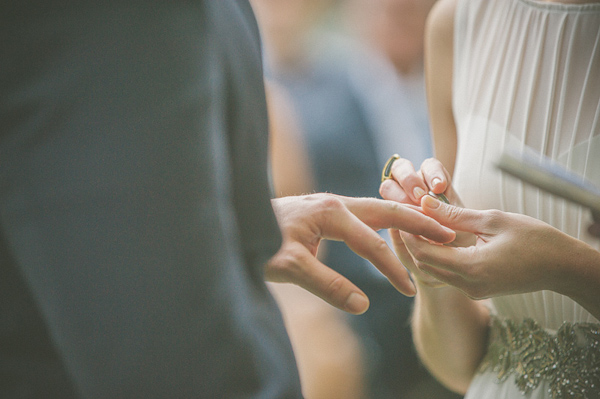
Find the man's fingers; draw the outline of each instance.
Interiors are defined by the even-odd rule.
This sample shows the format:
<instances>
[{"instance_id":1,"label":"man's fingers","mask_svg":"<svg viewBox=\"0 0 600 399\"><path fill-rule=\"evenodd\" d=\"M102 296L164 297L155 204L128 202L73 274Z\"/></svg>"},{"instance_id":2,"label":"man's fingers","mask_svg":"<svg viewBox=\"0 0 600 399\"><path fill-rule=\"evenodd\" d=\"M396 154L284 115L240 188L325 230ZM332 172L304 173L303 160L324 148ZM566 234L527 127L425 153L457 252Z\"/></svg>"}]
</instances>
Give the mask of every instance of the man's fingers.
<instances>
[{"instance_id":1,"label":"man's fingers","mask_svg":"<svg viewBox=\"0 0 600 399\"><path fill-rule=\"evenodd\" d=\"M442 243L447 243L455 240L455 232L451 229L442 225L409 205L404 205L391 201L384 201L371 198L344 198L343 200L347 208L355 215L366 224L375 230L392 228L423 236L434 241Z\"/></svg>"},{"instance_id":2,"label":"man's fingers","mask_svg":"<svg viewBox=\"0 0 600 399\"><path fill-rule=\"evenodd\" d=\"M322 263L306 251L306 253L298 263L302 267L291 268L288 270L294 270L294 275L291 281L324 300L333 306L350 313L355 314L361 314L367 311L369 307L369 299L362 291L346 278Z\"/></svg>"},{"instance_id":3,"label":"man's fingers","mask_svg":"<svg viewBox=\"0 0 600 399\"><path fill-rule=\"evenodd\" d=\"M324 238L344 241L349 248L360 256L370 261L374 265L387 277L394 287L407 296L413 296L416 292L408 273L394 253L388 246L384 239L360 220L357 216L349 212L343 212L337 217L335 226L332 226L329 231L324 231Z\"/></svg>"}]
</instances>

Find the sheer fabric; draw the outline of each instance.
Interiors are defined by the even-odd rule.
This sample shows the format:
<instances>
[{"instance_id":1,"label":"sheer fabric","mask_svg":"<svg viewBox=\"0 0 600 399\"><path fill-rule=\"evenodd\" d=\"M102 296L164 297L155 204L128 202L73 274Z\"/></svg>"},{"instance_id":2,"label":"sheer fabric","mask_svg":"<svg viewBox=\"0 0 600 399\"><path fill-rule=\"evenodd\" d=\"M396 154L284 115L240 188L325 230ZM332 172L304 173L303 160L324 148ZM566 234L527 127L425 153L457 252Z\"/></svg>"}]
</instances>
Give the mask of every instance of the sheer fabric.
<instances>
[{"instance_id":1,"label":"sheer fabric","mask_svg":"<svg viewBox=\"0 0 600 399\"><path fill-rule=\"evenodd\" d=\"M550 224L598 249L600 242L588 236L586 230L592 219L588 210L552 196L497 171L494 164L504 149L518 150L546 156L600 186L600 4L572 5L525 0L461 0L455 14L453 105L458 134L458 148L454 180L454 186L468 208L497 209L530 215ZM518 320L531 318L548 331L556 331L564 322L579 323L599 323L589 312L569 298L548 290L533 293L495 298L491 301L492 311L500 317ZM513 398L521 395L512 378L500 384L492 372L477 375L466 398ZM545 398L549 395L547 386L543 383L527 398Z\"/></svg>"}]
</instances>

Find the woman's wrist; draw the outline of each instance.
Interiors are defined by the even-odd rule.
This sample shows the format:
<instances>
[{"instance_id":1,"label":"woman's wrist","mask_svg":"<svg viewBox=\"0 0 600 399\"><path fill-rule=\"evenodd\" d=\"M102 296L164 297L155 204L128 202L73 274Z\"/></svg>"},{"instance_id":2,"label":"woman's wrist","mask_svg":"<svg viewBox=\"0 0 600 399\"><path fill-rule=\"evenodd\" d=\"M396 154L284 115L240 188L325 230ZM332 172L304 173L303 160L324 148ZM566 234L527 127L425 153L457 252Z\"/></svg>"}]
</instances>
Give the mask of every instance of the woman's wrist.
<instances>
[{"instance_id":1,"label":"woman's wrist","mask_svg":"<svg viewBox=\"0 0 600 399\"><path fill-rule=\"evenodd\" d=\"M569 297L584 307L598 319L600 319L600 298L597 293L600 292L600 252L599 252L583 241L582 241L566 235L568 248L562 251L558 268L558 273L553 291Z\"/></svg>"},{"instance_id":2,"label":"woman's wrist","mask_svg":"<svg viewBox=\"0 0 600 399\"><path fill-rule=\"evenodd\" d=\"M417 291L417 296L421 296L425 302L433 301L433 303L441 301L443 302L448 295L454 295L458 294L463 297L467 298L465 294L457 288L445 283L434 280L432 280L413 278Z\"/></svg>"}]
</instances>

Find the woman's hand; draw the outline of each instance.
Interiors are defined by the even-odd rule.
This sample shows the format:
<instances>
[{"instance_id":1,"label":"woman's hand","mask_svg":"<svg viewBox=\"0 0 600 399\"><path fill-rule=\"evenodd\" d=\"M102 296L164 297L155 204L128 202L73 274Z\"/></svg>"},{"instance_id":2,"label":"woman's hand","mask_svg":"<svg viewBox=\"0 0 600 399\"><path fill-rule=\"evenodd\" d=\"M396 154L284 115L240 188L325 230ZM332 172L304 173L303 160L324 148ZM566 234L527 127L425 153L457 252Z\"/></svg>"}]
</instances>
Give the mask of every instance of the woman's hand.
<instances>
[{"instance_id":1,"label":"woman's hand","mask_svg":"<svg viewBox=\"0 0 600 399\"><path fill-rule=\"evenodd\" d=\"M396 254L404 266L409 270L413 280L417 286L424 285L428 287L437 288L443 287L449 285L428 274L421 270L416 266L415 261L406 247L402 239L400 230L394 229L390 229L389 232Z\"/></svg>"},{"instance_id":2,"label":"woman's hand","mask_svg":"<svg viewBox=\"0 0 600 399\"><path fill-rule=\"evenodd\" d=\"M588 250L584 250L585 244L538 220L527 216L493 210L481 211L467 209L445 204L425 196L422 201L423 212L452 229L474 233L477 238L474 245L466 247L453 247L432 244L422 238L412 234L402 232L401 236L418 269L461 290L470 297L478 299L502 295L537 291L546 289L573 295L578 288L575 268L568 267L583 256L587 256L586 263L595 262L595 271L600 267L598 257Z\"/></svg>"},{"instance_id":3,"label":"woman's hand","mask_svg":"<svg viewBox=\"0 0 600 399\"><path fill-rule=\"evenodd\" d=\"M421 200L430 190L436 194L444 193L451 203L461 203L459 198L452 189L450 182L450 176L439 160L432 158L428 159L423 162L419 171L415 171L413 164L407 159L400 158L393 163L391 167L390 179L384 180L380 187L380 194L384 199L391 200L407 204L416 204L420 206ZM447 285L417 268L412 257L406 248L398 230L389 229L395 251L402 263L411 273L415 282L432 287L439 287ZM461 233L451 245L458 246L468 246L474 242L474 235Z\"/></svg>"},{"instance_id":4,"label":"woman's hand","mask_svg":"<svg viewBox=\"0 0 600 399\"><path fill-rule=\"evenodd\" d=\"M454 232L416 210L394 202L370 198L354 198L328 194L314 194L305 196L293 196L274 199L272 203L283 237L282 247L274 257L268 262L265 274L267 280L277 282L289 282L297 284L342 310L358 314L367 310L369 303L365 294L351 282L319 261L315 256L321 239L343 241L357 254L371 261L390 281L401 292L410 296L415 295L415 289L406 270L381 236L375 231L384 228L401 229L438 242L451 242L455 236Z\"/></svg>"},{"instance_id":5,"label":"woman's hand","mask_svg":"<svg viewBox=\"0 0 600 399\"><path fill-rule=\"evenodd\" d=\"M460 200L451 187L451 179L449 174L440 161L434 158L430 158L425 160L417 172L412 164L408 159L401 158L392 163L390 178L381 183L379 191L381 196L385 199L407 204L420 205L421 198L430 191L436 194L443 193L449 200L452 204L461 204Z\"/></svg>"}]
</instances>

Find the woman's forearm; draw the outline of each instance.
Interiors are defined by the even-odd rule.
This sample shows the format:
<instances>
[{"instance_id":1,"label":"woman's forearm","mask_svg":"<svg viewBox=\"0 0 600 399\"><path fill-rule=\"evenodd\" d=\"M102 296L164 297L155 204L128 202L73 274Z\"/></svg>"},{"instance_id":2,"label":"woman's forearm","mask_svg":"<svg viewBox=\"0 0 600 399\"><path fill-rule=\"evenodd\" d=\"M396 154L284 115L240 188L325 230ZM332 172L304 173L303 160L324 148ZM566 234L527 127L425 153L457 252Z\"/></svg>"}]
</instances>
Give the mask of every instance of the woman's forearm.
<instances>
[{"instance_id":1,"label":"woman's forearm","mask_svg":"<svg viewBox=\"0 0 600 399\"><path fill-rule=\"evenodd\" d=\"M570 297L582 306L598 320L600 320L600 253L590 246L582 241L578 240L563 233L559 233L563 235L564 245L563 243L559 264L561 271L556 281L556 287L551 288L557 292Z\"/></svg>"},{"instance_id":2,"label":"woman's forearm","mask_svg":"<svg viewBox=\"0 0 600 399\"><path fill-rule=\"evenodd\" d=\"M457 392L464 393L468 387L479 364L485 352L490 317L488 309L480 302L472 300L453 287L432 288L424 285L418 285L418 289L412 323L415 345L421 359L433 375L449 388Z\"/></svg>"}]
</instances>

